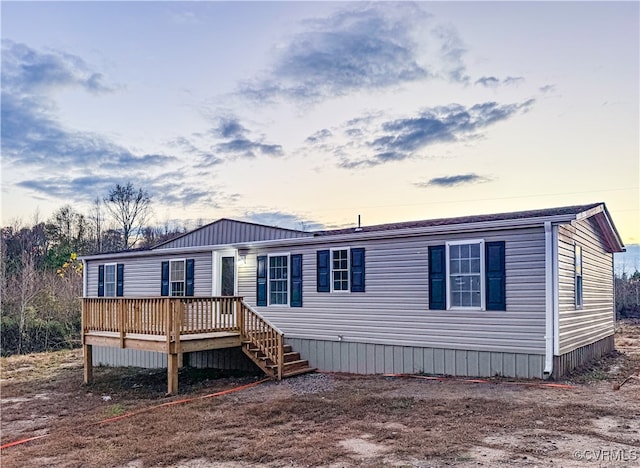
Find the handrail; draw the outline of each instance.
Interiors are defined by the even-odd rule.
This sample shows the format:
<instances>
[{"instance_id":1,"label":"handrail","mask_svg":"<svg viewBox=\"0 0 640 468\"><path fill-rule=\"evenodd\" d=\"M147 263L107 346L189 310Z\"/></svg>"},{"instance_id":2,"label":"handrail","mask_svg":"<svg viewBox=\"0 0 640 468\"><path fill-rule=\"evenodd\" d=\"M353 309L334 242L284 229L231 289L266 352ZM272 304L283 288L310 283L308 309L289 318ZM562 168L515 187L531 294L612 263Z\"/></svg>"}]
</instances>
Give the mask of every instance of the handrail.
<instances>
[{"instance_id":1,"label":"handrail","mask_svg":"<svg viewBox=\"0 0 640 468\"><path fill-rule=\"evenodd\" d=\"M276 366L276 375L279 380L282 379L284 365L283 350L284 333L272 324L264 317L252 308L246 302L242 301L240 306L241 310L241 318L240 322L242 325L241 333L244 340L248 341L261 352Z\"/></svg>"}]
</instances>

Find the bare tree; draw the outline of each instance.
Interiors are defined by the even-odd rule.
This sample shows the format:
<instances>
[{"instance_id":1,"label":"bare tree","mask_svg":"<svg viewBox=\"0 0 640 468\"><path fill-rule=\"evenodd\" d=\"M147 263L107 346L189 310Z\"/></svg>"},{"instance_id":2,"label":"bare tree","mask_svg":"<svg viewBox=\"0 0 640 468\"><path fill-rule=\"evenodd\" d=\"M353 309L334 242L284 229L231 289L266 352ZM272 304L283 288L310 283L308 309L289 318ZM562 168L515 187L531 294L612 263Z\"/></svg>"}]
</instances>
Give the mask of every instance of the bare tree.
<instances>
[{"instance_id":1,"label":"bare tree","mask_svg":"<svg viewBox=\"0 0 640 468\"><path fill-rule=\"evenodd\" d=\"M147 191L140 188L133 187L133 183L129 182L125 185L117 184L109 190L108 196L104 198L104 203L107 210L113 217L119 228L122 229L122 247L126 249L134 246L141 235L142 228L147 222L151 214L151 200Z\"/></svg>"},{"instance_id":2,"label":"bare tree","mask_svg":"<svg viewBox=\"0 0 640 468\"><path fill-rule=\"evenodd\" d=\"M103 253L102 238L103 230L104 228L103 223L102 200L98 197L96 197L93 202L90 212L89 217L91 228L91 234L92 248L91 246L92 253Z\"/></svg>"}]
</instances>

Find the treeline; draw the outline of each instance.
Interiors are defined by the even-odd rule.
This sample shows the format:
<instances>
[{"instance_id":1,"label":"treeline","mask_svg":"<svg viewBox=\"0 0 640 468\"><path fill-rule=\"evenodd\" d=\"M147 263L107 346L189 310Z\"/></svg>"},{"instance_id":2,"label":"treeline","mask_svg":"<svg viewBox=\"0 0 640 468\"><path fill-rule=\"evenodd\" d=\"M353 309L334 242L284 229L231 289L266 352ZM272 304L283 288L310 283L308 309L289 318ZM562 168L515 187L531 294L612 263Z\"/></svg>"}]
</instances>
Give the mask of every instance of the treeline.
<instances>
[{"instance_id":1,"label":"treeline","mask_svg":"<svg viewBox=\"0 0 640 468\"><path fill-rule=\"evenodd\" d=\"M624 271L620 276L616 275L615 280L615 287L616 309L618 318L640 318L640 272L636 270L633 274L629 275Z\"/></svg>"},{"instance_id":2,"label":"treeline","mask_svg":"<svg viewBox=\"0 0 640 468\"><path fill-rule=\"evenodd\" d=\"M88 213L80 212L70 205L61 206L49 219L41 220L36 216L28 226L17 220L1 229L0 300L0 350L2 356L68 348L80 345L82 281L82 263L78 260L78 256L139 248L150 247L181 234L201 223L167 222L160 226L150 224L150 198L146 191L127 184L114 186L103 199L97 198Z\"/></svg>"}]
</instances>

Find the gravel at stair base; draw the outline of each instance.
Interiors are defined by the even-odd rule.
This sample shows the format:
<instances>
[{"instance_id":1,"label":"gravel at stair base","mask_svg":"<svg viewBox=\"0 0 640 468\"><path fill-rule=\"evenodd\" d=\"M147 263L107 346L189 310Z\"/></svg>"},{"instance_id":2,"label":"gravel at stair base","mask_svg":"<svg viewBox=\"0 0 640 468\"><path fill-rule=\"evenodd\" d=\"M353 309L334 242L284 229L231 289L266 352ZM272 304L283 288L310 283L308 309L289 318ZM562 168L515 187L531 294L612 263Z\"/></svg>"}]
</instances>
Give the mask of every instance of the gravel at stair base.
<instances>
[{"instance_id":1,"label":"gravel at stair base","mask_svg":"<svg viewBox=\"0 0 640 468\"><path fill-rule=\"evenodd\" d=\"M299 395L310 394L332 391L334 388L334 378L330 375L319 373L311 373L285 379L279 383L281 385L289 388L293 394Z\"/></svg>"}]
</instances>

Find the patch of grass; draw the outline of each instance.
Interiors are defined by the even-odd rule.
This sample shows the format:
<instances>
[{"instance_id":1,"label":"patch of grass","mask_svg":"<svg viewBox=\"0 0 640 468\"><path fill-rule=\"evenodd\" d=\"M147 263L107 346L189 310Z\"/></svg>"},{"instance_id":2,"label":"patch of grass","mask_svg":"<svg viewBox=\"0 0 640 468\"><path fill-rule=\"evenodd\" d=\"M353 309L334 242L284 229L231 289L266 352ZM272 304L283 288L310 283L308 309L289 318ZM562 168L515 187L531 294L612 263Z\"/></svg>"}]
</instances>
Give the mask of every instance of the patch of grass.
<instances>
[{"instance_id":1,"label":"patch of grass","mask_svg":"<svg viewBox=\"0 0 640 468\"><path fill-rule=\"evenodd\" d=\"M107 409L106 414L107 412L107 417L114 417L119 416L125 413L126 411L124 407L121 404L117 403L117 404L110 405Z\"/></svg>"}]
</instances>

